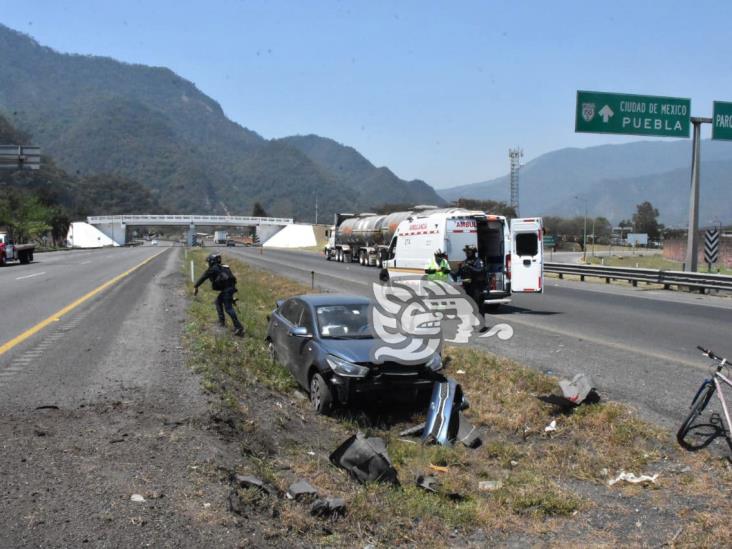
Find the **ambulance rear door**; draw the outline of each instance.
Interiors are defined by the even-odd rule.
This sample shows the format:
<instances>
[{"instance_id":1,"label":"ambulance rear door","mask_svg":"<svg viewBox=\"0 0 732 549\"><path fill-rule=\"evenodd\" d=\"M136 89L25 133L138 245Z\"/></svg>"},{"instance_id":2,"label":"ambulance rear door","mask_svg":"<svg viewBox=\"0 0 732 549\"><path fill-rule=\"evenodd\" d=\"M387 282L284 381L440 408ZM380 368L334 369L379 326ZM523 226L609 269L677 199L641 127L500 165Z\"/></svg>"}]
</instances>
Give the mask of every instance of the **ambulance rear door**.
<instances>
[{"instance_id":1,"label":"ambulance rear door","mask_svg":"<svg viewBox=\"0 0 732 549\"><path fill-rule=\"evenodd\" d=\"M511 293L543 293L543 223L541 218L517 218L510 221L511 239L511 255L510 259Z\"/></svg>"}]
</instances>

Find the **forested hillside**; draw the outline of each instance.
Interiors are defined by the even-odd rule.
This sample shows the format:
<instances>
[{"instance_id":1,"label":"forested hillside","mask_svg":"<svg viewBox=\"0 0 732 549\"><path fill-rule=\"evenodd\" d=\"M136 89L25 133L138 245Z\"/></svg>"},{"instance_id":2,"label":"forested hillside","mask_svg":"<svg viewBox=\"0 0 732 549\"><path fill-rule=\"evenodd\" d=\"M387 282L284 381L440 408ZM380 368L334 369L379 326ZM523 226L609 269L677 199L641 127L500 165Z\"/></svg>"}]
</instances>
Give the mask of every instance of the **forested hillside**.
<instances>
[{"instance_id":1,"label":"forested hillside","mask_svg":"<svg viewBox=\"0 0 732 549\"><path fill-rule=\"evenodd\" d=\"M228 119L219 104L198 90L195 85L165 68L128 64L102 57L62 54L41 45L29 37L0 25L0 108L16 126L32 134L34 142L54 157L65 171L83 176L105 173L134 180L150 190L150 196L170 211L182 212L247 214L258 201L273 215L312 220L316 193L323 219L336 211L369 209L377 202L439 202L438 196L424 181L403 182L386 168L375 168L364 158L356 179L325 157L308 154L287 139L270 141Z\"/></svg>"}]
</instances>

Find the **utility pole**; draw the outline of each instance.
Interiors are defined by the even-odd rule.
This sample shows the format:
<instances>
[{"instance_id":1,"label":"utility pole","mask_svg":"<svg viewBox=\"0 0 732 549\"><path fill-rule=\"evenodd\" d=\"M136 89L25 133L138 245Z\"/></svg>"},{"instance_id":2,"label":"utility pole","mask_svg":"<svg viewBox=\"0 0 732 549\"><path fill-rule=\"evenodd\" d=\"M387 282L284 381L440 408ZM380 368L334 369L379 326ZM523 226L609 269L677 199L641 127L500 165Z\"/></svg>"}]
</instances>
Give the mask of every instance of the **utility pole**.
<instances>
[{"instance_id":1,"label":"utility pole","mask_svg":"<svg viewBox=\"0 0 732 549\"><path fill-rule=\"evenodd\" d=\"M316 187L315 192L315 223L317 226L318 222L318 192Z\"/></svg>"},{"instance_id":2,"label":"utility pole","mask_svg":"<svg viewBox=\"0 0 732 549\"><path fill-rule=\"evenodd\" d=\"M519 216L519 176L520 162L523 155L523 150L518 147L513 149L509 149L510 169L510 205L516 213L517 217Z\"/></svg>"},{"instance_id":3,"label":"utility pole","mask_svg":"<svg viewBox=\"0 0 732 549\"><path fill-rule=\"evenodd\" d=\"M586 263L587 255L587 224L588 206L588 202L587 198L582 198L576 195L574 198L581 201L584 201L584 217L583 240L583 262ZM593 225L593 251L594 249L594 223Z\"/></svg>"},{"instance_id":4,"label":"utility pole","mask_svg":"<svg viewBox=\"0 0 732 549\"><path fill-rule=\"evenodd\" d=\"M693 125L692 160L690 195L690 201L689 220L687 242L687 250L685 266L687 271L696 272L698 267L698 241L699 191L700 167L700 131L702 123L711 123L714 121L710 118L696 117L691 117L690 120Z\"/></svg>"}]
</instances>

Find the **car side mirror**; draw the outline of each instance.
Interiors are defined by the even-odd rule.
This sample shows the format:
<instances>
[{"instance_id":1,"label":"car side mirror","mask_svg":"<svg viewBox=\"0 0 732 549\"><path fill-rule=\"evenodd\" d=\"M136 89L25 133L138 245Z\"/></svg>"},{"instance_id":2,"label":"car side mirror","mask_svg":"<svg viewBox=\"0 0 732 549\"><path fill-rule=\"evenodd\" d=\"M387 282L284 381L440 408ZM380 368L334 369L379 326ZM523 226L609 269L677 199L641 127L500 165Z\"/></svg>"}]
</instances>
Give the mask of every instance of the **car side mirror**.
<instances>
[{"instance_id":1,"label":"car side mirror","mask_svg":"<svg viewBox=\"0 0 732 549\"><path fill-rule=\"evenodd\" d=\"M296 326L292 327L288 330L288 335L291 336L304 338L308 338L312 337L305 326Z\"/></svg>"}]
</instances>

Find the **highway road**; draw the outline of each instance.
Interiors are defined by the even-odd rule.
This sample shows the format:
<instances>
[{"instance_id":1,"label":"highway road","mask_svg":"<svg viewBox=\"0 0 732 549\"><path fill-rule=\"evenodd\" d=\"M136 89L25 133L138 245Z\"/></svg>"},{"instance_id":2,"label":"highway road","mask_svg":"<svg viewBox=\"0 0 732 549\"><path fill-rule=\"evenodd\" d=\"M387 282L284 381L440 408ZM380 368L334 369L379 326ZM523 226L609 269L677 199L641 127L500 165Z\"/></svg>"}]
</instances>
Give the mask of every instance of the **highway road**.
<instances>
[{"instance_id":1,"label":"highway road","mask_svg":"<svg viewBox=\"0 0 732 549\"><path fill-rule=\"evenodd\" d=\"M232 469L241 457L236 443L223 442L211 425L210 403L200 388L200 380L187 366L181 343L186 305L180 248L143 247L38 254L36 263L0 269L0 381L0 545L10 547L238 546L241 532L220 521L212 521L207 514L226 515L227 485L205 479L201 470ZM15 340L49 318L49 323L13 346ZM131 500L133 493L144 497L144 503Z\"/></svg>"},{"instance_id":2,"label":"highway road","mask_svg":"<svg viewBox=\"0 0 732 549\"><path fill-rule=\"evenodd\" d=\"M516 295L511 305L486 318L489 326L503 321L514 327L514 337L506 342L493 338L479 342L495 354L508 357L540 370L566 377L581 372L589 373L603 396L632 404L648 419L673 428L683 419L689 402L708 369L706 360L695 349L696 345L710 347L724 356L732 357L732 298L683 293L610 285L574 282L547 278L544 295ZM366 294L371 283L377 280L378 269L357 264L344 264L326 261L318 254L296 251L248 248L229 248L222 253L237 256L253 265L308 283L314 271L317 286L325 290Z\"/></svg>"}]
</instances>

